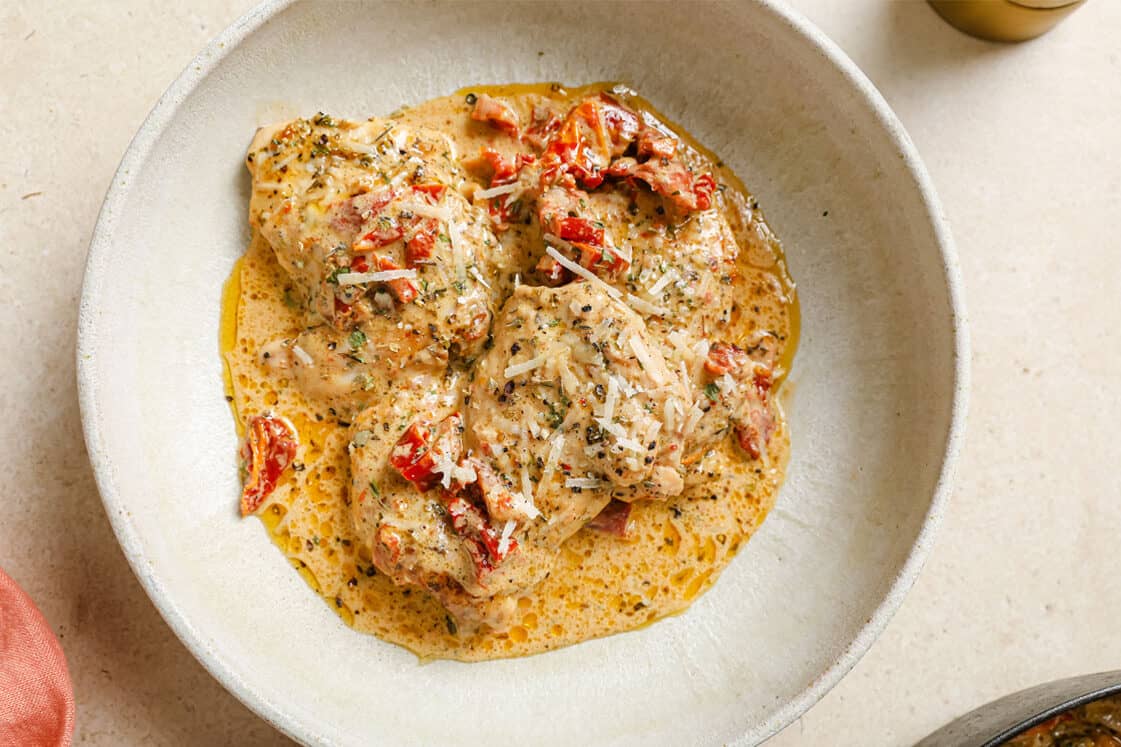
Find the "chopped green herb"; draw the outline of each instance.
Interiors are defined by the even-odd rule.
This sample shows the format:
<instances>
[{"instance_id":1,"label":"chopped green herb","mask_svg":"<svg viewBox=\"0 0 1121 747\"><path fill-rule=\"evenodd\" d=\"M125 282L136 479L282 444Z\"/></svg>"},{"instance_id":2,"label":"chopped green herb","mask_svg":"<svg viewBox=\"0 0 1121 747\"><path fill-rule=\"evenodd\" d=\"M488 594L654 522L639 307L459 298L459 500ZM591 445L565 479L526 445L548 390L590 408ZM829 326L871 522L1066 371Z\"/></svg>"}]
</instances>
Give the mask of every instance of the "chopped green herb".
<instances>
[{"instance_id":1,"label":"chopped green herb","mask_svg":"<svg viewBox=\"0 0 1121 747\"><path fill-rule=\"evenodd\" d=\"M549 411L546 417L549 424L554 429L559 427L564 421L566 413L562 410L557 408L556 405L551 402L547 402L547 404Z\"/></svg>"},{"instance_id":2,"label":"chopped green herb","mask_svg":"<svg viewBox=\"0 0 1121 747\"><path fill-rule=\"evenodd\" d=\"M338 276L342 274L347 274L352 272L352 269L348 266L339 266L332 270L326 279L327 283L338 285Z\"/></svg>"},{"instance_id":3,"label":"chopped green herb","mask_svg":"<svg viewBox=\"0 0 1121 747\"><path fill-rule=\"evenodd\" d=\"M380 491L376 483L372 479L369 483L369 486L373 495L380 498Z\"/></svg>"},{"instance_id":4,"label":"chopped green herb","mask_svg":"<svg viewBox=\"0 0 1121 747\"><path fill-rule=\"evenodd\" d=\"M358 350L366 344L367 340L367 336L360 329L356 329L349 334L348 341L352 350Z\"/></svg>"},{"instance_id":5,"label":"chopped green herb","mask_svg":"<svg viewBox=\"0 0 1121 747\"><path fill-rule=\"evenodd\" d=\"M715 402L719 399L720 389L715 383L708 383L704 389L704 394L710 401Z\"/></svg>"}]
</instances>

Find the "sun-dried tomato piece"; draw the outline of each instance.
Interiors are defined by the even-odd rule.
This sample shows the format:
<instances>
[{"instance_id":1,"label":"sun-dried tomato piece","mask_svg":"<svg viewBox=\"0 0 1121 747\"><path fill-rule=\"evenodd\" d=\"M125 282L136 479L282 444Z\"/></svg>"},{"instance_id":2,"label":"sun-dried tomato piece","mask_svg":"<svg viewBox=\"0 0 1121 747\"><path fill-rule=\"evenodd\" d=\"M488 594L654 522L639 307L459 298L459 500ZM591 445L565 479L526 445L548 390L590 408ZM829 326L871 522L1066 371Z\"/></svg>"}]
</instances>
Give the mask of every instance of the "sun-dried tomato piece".
<instances>
[{"instance_id":1,"label":"sun-dried tomato piece","mask_svg":"<svg viewBox=\"0 0 1121 747\"><path fill-rule=\"evenodd\" d=\"M613 499L590 521L585 525L590 529L622 538L627 537L632 524L630 517L632 510L632 504Z\"/></svg>"},{"instance_id":2,"label":"sun-dried tomato piece","mask_svg":"<svg viewBox=\"0 0 1121 747\"><path fill-rule=\"evenodd\" d=\"M241 448L241 456L245 463L247 474L240 501L240 508L243 516L255 512L276 487L281 475L294 459L298 446L298 436L294 427L287 419L267 413L251 417L247 425L246 439Z\"/></svg>"},{"instance_id":3,"label":"sun-dried tomato piece","mask_svg":"<svg viewBox=\"0 0 1121 747\"><path fill-rule=\"evenodd\" d=\"M414 421L399 439L390 456L390 464L406 479L422 492L428 491L440 483L443 472L439 465L457 464L463 451L462 435L464 428L462 418L459 413L453 413L434 427L422 420Z\"/></svg>"},{"instance_id":4,"label":"sun-dried tomato piece","mask_svg":"<svg viewBox=\"0 0 1121 747\"><path fill-rule=\"evenodd\" d=\"M716 342L711 345L704 365L706 372L715 377L735 371L747 363L749 359L746 351L733 344L724 342Z\"/></svg>"},{"instance_id":5,"label":"sun-dried tomato piece","mask_svg":"<svg viewBox=\"0 0 1121 747\"><path fill-rule=\"evenodd\" d=\"M412 280L405 278L398 278L386 281L386 284L400 303L405 304L412 302L419 294L419 290ZM379 271L386 271L405 269L386 257L376 256Z\"/></svg>"},{"instance_id":6,"label":"sun-dried tomato piece","mask_svg":"<svg viewBox=\"0 0 1121 747\"><path fill-rule=\"evenodd\" d=\"M589 219L580 217L565 217L559 220L559 237L570 242L580 242L597 246L603 246L605 232L602 224L598 225Z\"/></svg>"},{"instance_id":7,"label":"sun-dried tomato piece","mask_svg":"<svg viewBox=\"0 0 1121 747\"><path fill-rule=\"evenodd\" d=\"M406 263L410 268L414 268L418 265L431 261L439 230L439 224L437 220L432 218L423 218L418 221L410 231L406 240L405 255Z\"/></svg>"}]
</instances>

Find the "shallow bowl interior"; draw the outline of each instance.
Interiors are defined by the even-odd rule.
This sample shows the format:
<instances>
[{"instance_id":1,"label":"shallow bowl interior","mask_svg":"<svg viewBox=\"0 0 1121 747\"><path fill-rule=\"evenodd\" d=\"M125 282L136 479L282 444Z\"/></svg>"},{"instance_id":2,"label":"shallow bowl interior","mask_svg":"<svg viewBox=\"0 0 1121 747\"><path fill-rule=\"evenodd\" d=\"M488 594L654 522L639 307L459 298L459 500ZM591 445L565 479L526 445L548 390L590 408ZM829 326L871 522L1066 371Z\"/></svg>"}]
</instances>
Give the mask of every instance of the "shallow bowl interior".
<instances>
[{"instance_id":1,"label":"shallow bowl interior","mask_svg":"<svg viewBox=\"0 0 1121 747\"><path fill-rule=\"evenodd\" d=\"M264 716L301 741L317 744L592 743L751 743L789 723L847 671L882 627L917 572L944 497L963 410L965 340L952 253L939 209L907 138L871 86L820 33L769 4L642 4L267 3L227 31L176 82L139 132L110 191L91 249L81 312L79 376L88 447L108 512L132 566L177 634L227 687ZM784 244L801 296L804 328L786 405L793 434L793 459L776 510L715 587L687 613L645 629L526 659L467 665L445 661L420 665L410 653L349 630L288 566L258 523L237 518L236 434L223 395L217 342L221 285L247 243L245 149L256 125L315 110L362 118L478 83L553 80L582 83L607 79L626 81L727 160L754 191Z\"/></svg>"}]
</instances>

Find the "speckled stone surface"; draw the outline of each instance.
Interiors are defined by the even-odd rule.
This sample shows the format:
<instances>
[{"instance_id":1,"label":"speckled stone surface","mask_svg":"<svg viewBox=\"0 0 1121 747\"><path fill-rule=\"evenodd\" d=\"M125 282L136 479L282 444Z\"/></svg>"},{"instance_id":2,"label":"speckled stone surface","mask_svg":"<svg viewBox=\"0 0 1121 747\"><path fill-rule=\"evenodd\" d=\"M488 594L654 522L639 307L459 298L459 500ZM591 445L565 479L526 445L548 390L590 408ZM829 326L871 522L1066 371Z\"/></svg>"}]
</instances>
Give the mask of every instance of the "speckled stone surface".
<instances>
[{"instance_id":1,"label":"speckled stone surface","mask_svg":"<svg viewBox=\"0 0 1121 747\"><path fill-rule=\"evenodd\" d=\"M955 229L967 293L974 349L971 418L954 501L926 570L895 619L857 668L814 709L769 744L906 745L960 712L1002 693L1055 677L1121 666L1121 574L1117 573L1121 488L1114 473L1120 460L1121 364L1121 123L1121 3L1089 2L1051 35L1011 48L975 41L947 27L924 3L871 0L799 0L793 4L826 32L862 67L903 120L926 162ZM102 4L17 2L0 6L0 276L1 323L8 350L0 359L0 564L34 597L61 637L76 685L79 744L281 744L287 741L222 690L171 633L132 576L103 514L83 449L74 382L73 343L85 250L105 188L131 136L161 92L203 44L250 5L242 0L203 0L178 10L130 0Z\"/></svg>"}]
</instances>

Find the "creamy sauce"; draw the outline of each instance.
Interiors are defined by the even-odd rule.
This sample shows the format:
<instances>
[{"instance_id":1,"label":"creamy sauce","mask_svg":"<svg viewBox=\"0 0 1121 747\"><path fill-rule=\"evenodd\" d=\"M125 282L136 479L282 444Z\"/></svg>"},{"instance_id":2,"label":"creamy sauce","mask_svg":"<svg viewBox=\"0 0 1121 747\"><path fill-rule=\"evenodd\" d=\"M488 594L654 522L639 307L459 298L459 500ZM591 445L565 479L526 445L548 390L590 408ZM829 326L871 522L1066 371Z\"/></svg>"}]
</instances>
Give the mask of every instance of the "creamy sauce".
<instances>
[{"instance_id":1,"label":"creamy sauce","mask_svg":"<svg viewBox=\"0 0 1121 747\"><path fill-rule=\"evenodd\" d=\"M221 345L228 376L228 396L241 433L248 415L269 411L286 416L297 429L300 444L294 460L257 514L287 559L348 625L410 649L423 658L449 658L470 661L532 654L635 628L680 611L706 590L758 527L774 503L789 451L789 434L779 412L763 459L750 459L723 430L697 452L679 455L684 475L684 492L664 500L640 500L632 503L631 528L625 539L583 528L564 541L545 579L517 596L511 624L500 632L487 626L464 631L436 598L417 587L400 586L375 567L366 535L356 529L351 506L351 459L347 448L353 437L351 415L308 396L284 370L269 369L260 354L277 340L306 333L305 309L293 299L301 290L257 231L244 257L235 268L224 292ZM791 366L798 333L798 304L779 246L743 184L715 157L661 117L642 99L627 93L624 103L671 129L686 144L688 157L717 176L736 249L735 303L728 309L712 309L712 321L723 339L739 343L766 329L779 341L774 370L776 389ZM470 159L484 146L503 148L502 135L468 118L472 107L464 101L486 93L516 103L534 97L568 103L612 86L608 84L566 90L546 85L476 87L393 114L391 121L445 132L461 161ZM525 227L514 226L497 234L509 259L489 277L493 284L503 284L505 267L530 269L542 251L525 247ZM648 319L656 345L673 323Z\"/></svg>"}]
</instances>

